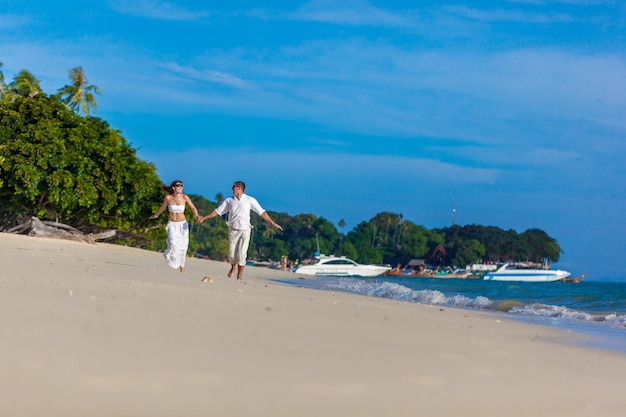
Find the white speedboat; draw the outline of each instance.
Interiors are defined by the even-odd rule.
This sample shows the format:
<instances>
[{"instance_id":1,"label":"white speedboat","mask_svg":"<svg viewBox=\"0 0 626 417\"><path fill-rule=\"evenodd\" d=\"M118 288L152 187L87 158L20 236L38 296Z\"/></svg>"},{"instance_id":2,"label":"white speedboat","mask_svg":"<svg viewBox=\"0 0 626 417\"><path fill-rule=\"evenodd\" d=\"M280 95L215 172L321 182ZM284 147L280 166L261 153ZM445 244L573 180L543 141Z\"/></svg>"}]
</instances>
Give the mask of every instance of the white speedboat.
<instances>
[{"instance_id":1,"label":"white speedboat","mask_svg":"<svg viewBox=\"0 0 626 417\"><path fill-rule=\"evenodd\" d=\"M512 267L508 264L504 264L495 271L486 273L483 280L504 281L539 282L549 282L563 280L570 276L570 272L562 270L540 269L533 269Z\"/></svg>"},{"instance_id":2,"label":"white speedboat","mask_svg":"<svg viewBox=\"0 0 626 417\"><path fill-rule=\"evenodd\" d=\"M352 277L374 277L382 274L390 270L391 266L373 265L369 265L359 264L354 261L343 256L339 257L332 256L320 255L314 264L300 265L294 272L298 274L317 276L329 276Z\"/></svg>"}]
</instances>

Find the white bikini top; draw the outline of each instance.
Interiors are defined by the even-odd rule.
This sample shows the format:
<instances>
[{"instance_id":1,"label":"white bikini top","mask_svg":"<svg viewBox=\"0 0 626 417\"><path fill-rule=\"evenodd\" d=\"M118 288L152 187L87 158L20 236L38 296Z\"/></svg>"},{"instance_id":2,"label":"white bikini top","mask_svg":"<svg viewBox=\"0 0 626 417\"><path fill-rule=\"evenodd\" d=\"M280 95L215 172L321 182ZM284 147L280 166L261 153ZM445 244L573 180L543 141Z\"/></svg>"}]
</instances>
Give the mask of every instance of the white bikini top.
<instances>
[{"instance_id":1,"label":"white bikini top","mask_svg":"<svg viewBox=\"0 0 626 417\"><path fill-rule=\"evenodd\" d=\"M184 213L185 207L185 205L175 205L172 204L168 205L168 211L171 213Z\"/></svg>"}]
</instances>

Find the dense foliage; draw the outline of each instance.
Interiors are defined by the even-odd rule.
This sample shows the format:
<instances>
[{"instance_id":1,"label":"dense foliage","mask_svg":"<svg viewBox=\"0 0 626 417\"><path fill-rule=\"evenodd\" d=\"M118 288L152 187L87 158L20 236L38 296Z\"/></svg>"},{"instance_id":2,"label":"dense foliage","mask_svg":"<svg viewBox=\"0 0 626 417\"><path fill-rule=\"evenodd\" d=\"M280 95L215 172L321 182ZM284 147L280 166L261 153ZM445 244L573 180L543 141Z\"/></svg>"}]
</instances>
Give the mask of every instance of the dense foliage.
<instances>
[{"instance_id":1,"label":"dense foliage","mask_svg":"<svg viewBox=\"0 0 626 417\"><path fill-rule=\"evenodd\" d=\"M326 219L310 214L289 215L285 213L270 212L271 216L285 229L280 233L257 216L252 217L254 226L249 255L256 260L277 260L286 255L292 261L311 258L315 252L343 255L363 263L376 263L405 264L411 259L427 259L440 244L447 255L436 261L444 265L454 265L464 267L469 264L478 262L518 260L534 262L542 262L544 258L554 262L558 261L561 251L556 241L539 229L531 229L519 234L513 230L506 231L495 227L472 225L430 230L402 218L401 214L379 213L367 222L363 221L345 235L337 231L334 225ZM198 255L214 259L225 259L228 250L227 237L227 226L223 219L217 217L199 225L193 225L191 230ZM202 214L211 211L216 205L199 196L191 197Z\"/></svg>"},{"instance_id":2,"label":"dense foliage","mask_svg":"<svg viewBox=\"0 0 626 417\"><path fill-rule=\"evenodd\" d=\"M19 98L11 102L0 105L0 205L5 216L28 213L41 217L58 219L70 223L81 221L98 226L128 229L142 216L149 215L150 205L142 202L153 201L158 194L160 182L155 172L155 167L138 159L134 151L119 134L100 119L80 117L70 111L56 99L39 95L29 99Z\"/></svg>"},{"instance_id":3,"label":"dense foliage","mask_svg":"<svg viewBox=\"0 0 626 417\"><path fill-rule=\"evenodd\" d=\"M4 87L0 108L0 223L4 229L18 222L18 216L36 216L43 219L52 219L89 231L112 228L122 231L118 238L126 239L144 233L147 225L145 221L162 195L160 191L160 182L154 166L137 158L135 152L117 130L112 129L100 118L79 116L62 103L59 96L46 96L38 87L38 80L22 70L14 82Z\"/></svg>"},{"instance_id":4,"label":"dense foliage","mask_svg":"<svg viewBox=\"0 0 626 417\"><path fill-rule=\"evenodd\" d=\"M165 248L164 218L148 222L148 218L162 202L164 195L154 166L137 158L135 152L118 131L111 129L105 121L88 115L89 107L96 108L92 92L100 93L98 87L87 85L82 69L78 67L68 73L73 84L64 86L56 95L48 96L41 91L38 80L26 71L21 71L8 86L0 70L0 231L17 223L19 216L36 216L40 218L57 220L85 231L113 228L118 230L116 242L158 250ZM399 214L383 212L359 224L346 234L338 232L334 225L322 217L308 214L269 213L285 229L281 232L270 226L258 216L253 215L253 231L249 257L260 260L276 260L286 256L292 261L310 258L316 252L343 255L363 263L405 263L414 258L446 265L463 265L483 261L520 260L539 262L546 258L551 261L558 261L561 251L556 241L539 229L531 229L519 234L513 230L505 231L496 227L473 225L430 230L406 220ZM226 257L228 250L228 227L220 216L198 225L187 211L191 229L190 254L220 260ZM224 198L218 193L215 203L197 195L191 196L200 213L207 214ZM436 258L429 258L435 249L444 254ZM343 229L343 219L338 225Z\"/></svg>"}]
</instances>

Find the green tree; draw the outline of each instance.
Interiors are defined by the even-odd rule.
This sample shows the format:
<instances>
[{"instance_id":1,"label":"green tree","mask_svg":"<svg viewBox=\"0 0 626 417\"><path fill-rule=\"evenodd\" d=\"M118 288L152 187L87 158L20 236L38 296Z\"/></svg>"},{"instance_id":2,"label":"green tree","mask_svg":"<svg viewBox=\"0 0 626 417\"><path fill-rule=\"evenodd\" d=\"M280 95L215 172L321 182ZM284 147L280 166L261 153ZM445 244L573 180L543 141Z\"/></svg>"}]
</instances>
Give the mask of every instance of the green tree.
<instances>
[{"instance_id":1,"label":"green tree","mask_svg":"<svg viewBox=\"0 0 626 417\"><path fill-rule=\"evenodd\" d=\"M3 61L0 61L0 100L2 100L7 96L7 92L8 92L7 86L4 80L4 75L1 69L3 65Z\"/></svg>"},{"instance_id":2,"label":"green tree","mask_svg":"<svg viewBox=\"0 0 626 417\"><path fill-rule=\"evenodd\" d=\"M31 98L43 93L43 92L40 86L40 82L33 74L26 70L21 70L14 78L13 82L8 85L8 94L13 97L18 96L26 98Z\"/></svg>"},{"instance_id":3,"label":"green tree","mask_svg":"<svg viewBox=\"0 0 626 417\"><path fill-rule=\"evenodd\" d=\"M545 258L555 262L558 261L561 250L556 241L543 231L536 229L530 229L520 234L513 230L506 231L494 226L468 225L461 227L456 225L449 228L437 230L445 236L445 242L444 246L450 256L448 260L461 265L463 260L469 262L477 262L478 258L471 258L482 253L481 259L485 261L525 261L540 262ZM482 246L479 246L474 242L478 242Z\"/></svg>"},{"instance_id":4,"label":"green tree","mask_svg":"<svg viewBox=\"0 0 626 417\"><path fill-rule=\"evenodd\" d=\"M208 258L218 260L225 260L228 254L228 228L225 222L218 216L215 222L206 221L200 225L195 222L195 219L191 218L192 214L188 213L188 220L190 224L190 236L191 236L189 253ZM216 207L215 203L211 202L199 195L195 195L189 194L190 197L200 214L205 214L209 213ZM193 247L191 244L192 240L194 243Z\"/></svg>"},{"instance_id":5,"label":"green tree","mask_svg":"<svg viewBox=\"0 0 626 417\"><path fill-rule=\"evenodd\" d=\"M521 238L524 242L526 247L527 247L529 260L536 262L542 262L544 257L553 262L559 261L558 260L562 251L554 239L551 239L544 231L534 228L533 229L529 229L522 233Z\"/></svg>"},{"instance_id":6,"label":"green tree","mask_svg":"<svg viewBox=\"0 0 626 417\"><path fill-rule=\"evenodd\" d=\"M406 227L406 231L399 250L399 254L402 259L407 261L412 258L421 259L426 257L432 249L443 242L444 238L436 233L425 228L423 226L417 225L411 222L405 222Z\"/></svg>"},{"instance_id":7,"label":"green tree","mask_svg":"<svg viewBox=\"0 0 626 417\"><path fill-rule=\"evenodd\" d=\"M343 242L343 240L344 236L343 231L346 225L344 219L340 219L338 223L338 227L341 229L340 242L340 246Z\"/></svg>"},{"instance_id":8,"label":"green tree","mask_svg":"<svg viewBox=\"0 0 626 417\"><path fill-rule=\"evenodd\" d=\"M58 90L58 94L60 95L62 102L66 104L69 108L77 113L87 116L89 115L89 108L93 108L94 114L97 113L97 104L93 93L101 94L101 89L95 85L87 84L87 80L84 73L83 68L80 66L67 71L72 84L65 85L65 86Z\"/></svg>"},{"instance_id":9,"label":"green tree","mask_svg":"<svg viewBox=\"0 0 626 417\"><path fill-rule=\"evenodd\" d=\"M0 207L4 215L3 224L14 222L18 215L35 215L40 218L55 219L74 226L112 228L129 231L128 239L147 226L146 218L162 203L161 182L156 174L155 166L137 158L135 152L117 130L111 129L107 123L97 118L84 118L71 112L55 96L49 97L44 94L39 94L27 99L17 95L13 101L0 103Z\"/></svg>"},{"instance_id":10,"label":"green tree","mask_svg":"<svg viewBox=\"0 0 626 417\"><path fill-rule=\"evenodd\" d=\"M359 257L358 251L352 243L346 241L341 243L338 249L339 254L345 256L350 259L358 259Z\"/></svg>"},{"instance_id":11,"label":"green tree","mask_svg":"<svg viewBox=\"0 0 626 417\"><path fill-rule=\"evenodd\" d=\"M362 222L356 226L355 230L349 232L346 237L346 241L352 243L358 253L357 262L368 263L378 263L382 262L383 256L383 251L379 241L379 229L375 223L371 221L369 222Z\"/></svg>"},{"instance_id":12,"label":"green tree","mask_svg":"<svg viewBox=\"0 0 626 417\"><path fill-rule=\"evenodd\" d=\"M467 240L458 240L452 249L450 258L451 258L450 264L461 267L465 267L466 265L474 263L478 260L482 259L485 254L485 249L483 244L474 239Z\"/></svg>"},{"instance_id":13,"label":"green tree","mask_svg":"<svg viewBox=\"0 0 626 417\"><path fill-rule=\"evenodd\" d=\"M285 213L276 213L271 215L276 216L277 222L283 226L285 230L272 236L272 240L279 240L285 242L288 252L281 254L282 255L287 254L290 260L311 258L318 249L323 254L336 254L341 240L341 236L337 231L333 224L324 218L309 214L300 214L292 217ZM266 225L260 224L258 228L269 227Z\"/></svg>"}]
</instances>

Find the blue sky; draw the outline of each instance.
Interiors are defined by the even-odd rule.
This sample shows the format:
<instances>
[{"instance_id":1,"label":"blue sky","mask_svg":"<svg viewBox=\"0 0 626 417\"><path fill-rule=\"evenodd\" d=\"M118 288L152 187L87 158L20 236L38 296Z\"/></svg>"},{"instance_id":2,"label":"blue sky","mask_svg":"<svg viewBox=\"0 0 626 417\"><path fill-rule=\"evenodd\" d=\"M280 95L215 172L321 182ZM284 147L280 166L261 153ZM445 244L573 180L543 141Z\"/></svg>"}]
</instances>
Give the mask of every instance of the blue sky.
<instances>
[{"instance_id":1,"label":"blue sky","mask_svg":"<svg viewBox=\"0 0 626 417\"><path fill-rule=\"evenodd\" d=\"M626 251L624 168L626 125L626 5L620 1L587 0L453 1L228 1L101 0L79 4L61 0L0 0L0 58L7 83L21 68L33 72L49 95L68 82L67 70L82 65L89 82L101 87L97 114L123 133L141 158L155 163L164 182L182 178L187 193L201 194L212 201L217 193L229 194L232 181L242 179L267 210L296 214L312 213L334 222L344 219L349 229L383 211L399 213L406 219L429 228L450 226L455 207L454 223L491 225L518 231L539 227L557 240L565 252L557 266L577 274L588 271L588 279L626 279L622 257Z\"/></svg>"}]
</instances>

